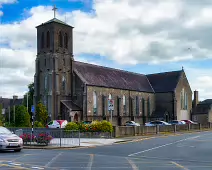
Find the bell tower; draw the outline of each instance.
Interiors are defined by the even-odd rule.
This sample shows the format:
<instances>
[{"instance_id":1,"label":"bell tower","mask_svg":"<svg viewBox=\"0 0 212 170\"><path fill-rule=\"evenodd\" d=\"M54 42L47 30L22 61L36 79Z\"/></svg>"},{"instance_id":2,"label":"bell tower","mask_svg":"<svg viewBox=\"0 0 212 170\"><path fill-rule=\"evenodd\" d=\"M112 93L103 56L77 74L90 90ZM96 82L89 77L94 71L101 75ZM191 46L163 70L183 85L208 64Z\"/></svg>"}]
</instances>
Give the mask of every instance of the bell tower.
<instances>
[{"instance_id":1,"label":"bell tower","mask_svg":"<svg viewBox=\"0 0 212 170\"><path fill-rule=\"evenodd\" d=\"M54 18L36 27L37 29L37 53L35 71L34 81L35 87L35 93L34 100L35 106L40 101L45 105L48 111L49 117L50 120L57 119L60 111L60 100L65 100L71 98L71 91L72 87L71 86L72 74L73 52L73 27L60 20L56 18L56 11L57 9L55 5L53 9L54 13Z\"/></svg>"}]
</instances>

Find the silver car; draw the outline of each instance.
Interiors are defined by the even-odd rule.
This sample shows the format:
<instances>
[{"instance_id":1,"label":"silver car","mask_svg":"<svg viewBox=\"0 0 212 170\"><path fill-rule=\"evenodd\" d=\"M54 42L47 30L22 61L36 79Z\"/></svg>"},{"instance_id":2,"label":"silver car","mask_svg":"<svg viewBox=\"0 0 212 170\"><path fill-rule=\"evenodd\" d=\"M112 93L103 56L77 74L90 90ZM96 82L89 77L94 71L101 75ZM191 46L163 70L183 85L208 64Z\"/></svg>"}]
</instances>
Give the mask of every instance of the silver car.
<instances>
[{"instance_id":1,"label":"silver car","mask_svg":"<svg viewBox=\"0 0 212 170\"><path fill-rule=\"evenodd\" d=\"M23 142L22 138L18 137L17 135L12 133L11 131L4 127L1 127L0 125L0 150L14 150L16 152L20 152L23 147Z\"/></svg>"}]
</instances>

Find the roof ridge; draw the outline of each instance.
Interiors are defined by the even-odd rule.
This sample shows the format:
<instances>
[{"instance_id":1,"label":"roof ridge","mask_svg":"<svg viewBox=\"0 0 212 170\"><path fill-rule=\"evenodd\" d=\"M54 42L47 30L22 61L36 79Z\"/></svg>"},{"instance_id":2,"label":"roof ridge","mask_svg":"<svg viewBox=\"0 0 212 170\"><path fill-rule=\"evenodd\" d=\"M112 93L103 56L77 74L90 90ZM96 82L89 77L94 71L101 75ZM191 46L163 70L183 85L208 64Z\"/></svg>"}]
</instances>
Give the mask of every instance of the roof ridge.
<instances>
[{"instance_id":1,"label":"roof ridge","mask_svg":"<svg viewBox=\"0 0 212 170\"><path fill-rule=\"evenodd\" d=\"M148 74L146 74L146 76L150 75L154 75L163 74L177 72L182 72L182 70L176 70L172 71L169 71L156 73Z\"/></svg>"},{"instance_id":2,"label":"roof ridge","mask_svg":"<svg viewBox=\"0 0 212 170\"><path fill-rule=\"evenodd\" d=\"M73 61L76 62L80 63L94 66L99 68L103 68L116 71L120 71L126 73L128 73L136 75L145 76L146 78L146 75L144 74L133 72L125 70L114 68L104 66L95 64L87 63L79 61Z\"/></svg>"}]
</instances>

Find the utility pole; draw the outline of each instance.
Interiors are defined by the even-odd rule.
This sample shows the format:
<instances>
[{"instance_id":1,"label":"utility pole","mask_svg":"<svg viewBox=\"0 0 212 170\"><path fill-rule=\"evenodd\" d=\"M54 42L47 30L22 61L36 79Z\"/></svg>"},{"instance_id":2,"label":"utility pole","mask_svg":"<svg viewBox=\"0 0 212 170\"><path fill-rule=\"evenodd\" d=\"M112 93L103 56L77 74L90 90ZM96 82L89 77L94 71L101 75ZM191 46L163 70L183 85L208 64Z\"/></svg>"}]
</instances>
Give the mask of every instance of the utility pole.
<instances>
[{"instance_id":1,"label":"utility pole","mask_svg":"<svg viewBox=\"0 0 212 170\"><path fill-rule=\"evenodd\" d=\"M15 123L15 104L13 107L13 112L14 114L13 113L14 125Z\"/></svg>"}]
</instances>

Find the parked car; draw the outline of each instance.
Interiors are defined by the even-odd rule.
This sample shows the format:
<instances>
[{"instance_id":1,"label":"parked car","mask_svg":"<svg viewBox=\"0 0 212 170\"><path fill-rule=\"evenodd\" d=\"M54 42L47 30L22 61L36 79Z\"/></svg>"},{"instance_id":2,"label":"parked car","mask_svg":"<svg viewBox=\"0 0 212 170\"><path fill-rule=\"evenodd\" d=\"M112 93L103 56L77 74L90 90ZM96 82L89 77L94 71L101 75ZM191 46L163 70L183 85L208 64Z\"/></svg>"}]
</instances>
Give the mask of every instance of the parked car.
<instances>
[{"instance_id":1,"label":"parked car","mask_svg":"<svg viewBox=\"0 0 212 170\"><path fill-rule=\"evenodd\" d=\"M91 124L93 122L91 121L83 121L82 124Z\"/></svg>"},{"instance_id":2,"label":"parked car","mask_svg":"<svg viewBox=\"0 0 212 170\"><path fill-rule=\"evenodd\" d=\"M6 128L1 126L0 127L0 150L14 150L16 152L20 152L23 147L23 139L18 136Z\"/></svg>"},{"instance_id":3,"label":"parked car","mask_svg":"<svg viewBox=\"0 0 212 170\"><path fill-rule=\"evenodd\" d=\"M53 120L49 122L46 126L48 128L66 128L64 127L68 124L67 120Z\"/></svg>"},{"instance_id":4,"label":"parked car","mask_svg":"<svg viewBox=\"0 0 212 170\"><path fill-rule=\"evenodd\" d=\"M145 126L156 126L157 125L161 126L168 125L172 125L164 121L160 121L156 120L157 121L153 121L145 123Z\"/></svg>"},{"instance_id":5,"label":"parked car","mask_svg":"<svg viewBox=\"0 0 212 170\"><path fill-rule=\"evenodd\" d=\"M125 125L128 126L140 126L140 124L133 121L127 121Z\"/></svg>"},{"instance_id":6,"label":"parked car","mask_svg":"<svg viewBox=\"0 0 212 170\"><path fill-rule=\"evenodd\" d=\"M170 124L175 125L180 125L187 124L183 121L177 120L173 120L169 122Z\"/></svg>"},{"instance_id":7,"label":"parked car","mask_svg":"<svg viewBox=\"0 0 212 170\"><path fill-rule=\"evenodd\" d=\"M183 121L187 124L199 124L196 122L194 122L190 120L181 120Z\"/></svg>"}]
</instances>

